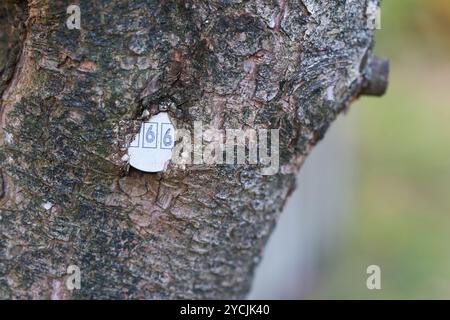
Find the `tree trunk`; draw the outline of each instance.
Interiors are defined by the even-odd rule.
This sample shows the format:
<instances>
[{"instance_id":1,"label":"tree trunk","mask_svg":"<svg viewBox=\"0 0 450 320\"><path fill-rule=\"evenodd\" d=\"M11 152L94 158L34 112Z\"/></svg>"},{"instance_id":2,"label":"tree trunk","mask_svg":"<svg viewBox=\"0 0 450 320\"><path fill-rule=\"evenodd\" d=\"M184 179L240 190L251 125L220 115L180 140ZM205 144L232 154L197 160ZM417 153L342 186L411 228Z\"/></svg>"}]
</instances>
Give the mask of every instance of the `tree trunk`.
<instances>
[{"instance_id":1,"label":"tree trunk","mask_svg":"<svg viewBox=\"0 0 450 320\"><path fill-rule=\"evenodd\" d=\"M1 103L0 150L0 298L53 298L57 299L116 298L164 299L169 298L244 298L249 289L253 272L279 213L295 185L295 175L313 145L321 139L332 121L365 89L370 94L377 90L372 60L373 29L371 23L378 0L277 0L172 0L108 0L80 1L81 29L70 29L66 26L68 1L34 0L7 0L1 7L0 84ZM172 164L162 173L144 173L129 167L124 156L131 138L137 132L144 109L155 115L162 104L170 105L169 113L177 128L192 128L194 120L216 128L280 128L280 171L274 175L261 175L261 165L189 165L184 168ZM66 285L67 267L77 265L81 273L81 289L70 290Z\"/></svg>"}]
</instances>

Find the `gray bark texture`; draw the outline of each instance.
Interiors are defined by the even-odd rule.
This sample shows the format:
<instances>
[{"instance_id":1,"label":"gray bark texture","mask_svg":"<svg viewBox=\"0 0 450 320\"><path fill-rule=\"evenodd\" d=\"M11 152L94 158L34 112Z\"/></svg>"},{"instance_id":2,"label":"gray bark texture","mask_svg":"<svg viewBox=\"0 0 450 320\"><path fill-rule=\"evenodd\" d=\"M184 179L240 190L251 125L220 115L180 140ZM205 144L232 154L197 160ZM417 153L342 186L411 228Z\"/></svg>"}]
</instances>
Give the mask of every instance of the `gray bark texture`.
<instances>
[{"instance_id":1,"label":"gray bark texture","mask_svg":"<svg viewBox=\"0 0 450 320\"><path fill-rule=\"evenodd\" d=\"M0 299L97 299L244 298L250 287L252 275L279 214L295 184L295 175L310 150L322 137L333 120L360 94L369 74L374 31L369 22L375 0L105 0L81 1L81 30L69 30L66 25L68 1L36 0L8 0L1 3L0 88L1 100L0 139ZM177 127L190 129L196 120L216 128L280 128L280 172L265 177L255 165L190 165L183 169L172 164L162 173L144 173L127 167L122 158L144 110L155 114L162 103L170 105L169 112ZM69 264L81 269L81 289L69 290L65 284ZM123 134L117 134L118 127L124 123Z\"/></svg>"}]
</instances>

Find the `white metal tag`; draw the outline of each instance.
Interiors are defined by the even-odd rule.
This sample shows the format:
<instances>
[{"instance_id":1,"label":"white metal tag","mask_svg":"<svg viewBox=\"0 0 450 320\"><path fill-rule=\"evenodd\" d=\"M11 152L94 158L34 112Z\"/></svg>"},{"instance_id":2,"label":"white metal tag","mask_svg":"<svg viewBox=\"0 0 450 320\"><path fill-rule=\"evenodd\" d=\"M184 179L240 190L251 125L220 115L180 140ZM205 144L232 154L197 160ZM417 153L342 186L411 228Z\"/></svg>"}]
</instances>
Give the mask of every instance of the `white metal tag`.
<instances>
[{"instance_id":1,"label":"white metal tag","mask_svg":"<svg viewBox=\"0 0 450 320\"><path fill-rule=\"evenodd\" d=\"M163 171L166 165L172 156L172 150L174 146L175 134L175 130L166 112L161 112L142 124L139 134L135 137L134 141L130 144L128 151L130 165L139 170L146 172L158 172Z\"/></svg>"}]
</instances>

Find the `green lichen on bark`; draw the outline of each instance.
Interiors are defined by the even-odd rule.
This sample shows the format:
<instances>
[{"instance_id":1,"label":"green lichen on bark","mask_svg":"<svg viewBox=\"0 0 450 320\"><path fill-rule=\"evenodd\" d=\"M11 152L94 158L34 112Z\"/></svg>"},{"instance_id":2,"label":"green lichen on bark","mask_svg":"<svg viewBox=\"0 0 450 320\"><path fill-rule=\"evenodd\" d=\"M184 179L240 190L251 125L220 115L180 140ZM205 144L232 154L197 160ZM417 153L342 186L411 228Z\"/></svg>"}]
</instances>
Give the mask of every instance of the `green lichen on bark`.
<instances>
[{"instance_id":1,"label":"green lichen on bark","mask_svg":"<svg viewBox=\"0 0 450 320\"><path fill-rule=\"evenodd\" d=\"M241 298L249 289L254 269L277 218L295 182L295 174L311 148L321 138L332 121L358 94L364 79L365 62L371 51L373 32L368 25L367 6L373 0L302 1L272 0L156 1L133 0L84 1L80 4L82 16L82 30L69 30L65 24L68 1L29 1L25 40L15 75L2 97L1 152L4 194L0 202L0 298ZM197 119L216 128L280 128L280 173L264 177L256 166L188 166L185 170L172 166L164 173L147 174L132 169L124 176L117 126L122 122L135 121L145 108L150 109L168 99L175 107L171 112L179 127L190 128ZM67 265L80 266L83 284L80 290L68 291L64 284Z\"/></svg>"}]
</instances>

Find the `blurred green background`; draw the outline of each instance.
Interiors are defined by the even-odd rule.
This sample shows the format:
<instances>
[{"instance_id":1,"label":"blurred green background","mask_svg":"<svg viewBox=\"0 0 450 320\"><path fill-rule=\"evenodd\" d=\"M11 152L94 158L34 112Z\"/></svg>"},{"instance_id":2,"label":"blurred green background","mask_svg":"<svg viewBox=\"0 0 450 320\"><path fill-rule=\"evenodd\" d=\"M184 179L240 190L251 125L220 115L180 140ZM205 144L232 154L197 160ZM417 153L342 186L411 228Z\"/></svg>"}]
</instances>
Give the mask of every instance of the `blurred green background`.
<instances>
[{"instance_id":1,"label":"blurred green background","mask_svg":"<svg viewBox=\"0 0 450 320\"><path fill-rule=\"evenodd\" d=\"M376 53L380 56L389 57L391 61L390 87L387 95L382 98L363 98L351 107L350 113L358 119L358 174L356 202L353 206L352 224L347 233L344 244L337 247L321 266L319 284L306 298L345 299L422 299L450 299L450 81L450 0L384 0L382 6L382 28L377 33ZM367 290L365 269L371 264L380 265L382 272L382 290Z\"/></svg>"}]
</instances>

